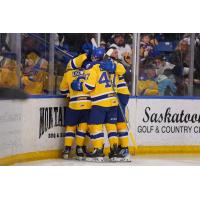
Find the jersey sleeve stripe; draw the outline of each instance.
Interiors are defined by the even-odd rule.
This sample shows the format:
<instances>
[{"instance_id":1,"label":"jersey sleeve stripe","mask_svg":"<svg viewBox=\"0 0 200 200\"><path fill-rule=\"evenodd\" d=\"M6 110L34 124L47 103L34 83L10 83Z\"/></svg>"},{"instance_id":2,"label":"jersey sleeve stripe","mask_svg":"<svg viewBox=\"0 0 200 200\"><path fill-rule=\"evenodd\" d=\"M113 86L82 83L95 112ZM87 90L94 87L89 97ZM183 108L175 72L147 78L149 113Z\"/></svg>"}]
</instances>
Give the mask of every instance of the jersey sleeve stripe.
<instances>
[{"instance_id":1,"label":"jersey sleeve stripe","mask_svg":"<svg viewBox=\"0 0 200 200\"><path fill-rule=\"evenodd\" d=\"M123 80L125 78L123 76L119 76L119 80Z\"/></svg>"},{"instance_id":2,"label":"jersey sleeve stripe","mask_svg":"<svg viewBox=\"0 0 200 200\"><path fill-rule=\"evenodd\" d=\"M77 68L74 63L74 60L71 60L71 66L73 69L77 69Z\"/></svg>"},{"instance_id":3,"label":"jersey sleeve stripe","mask_svg":"<svg viewBox=\"0 0 200 200\"><path fill-rule=\"evenodd\" d=\"M119 88L120 87L125 87L126 85L126 83L120 83L116 86Z\"/></svg>"},{"instance_id":4,"label":"jersey sleeve stripe","mask_svg":"<svg viewBox=\"0 0 200 200\"><path fill-rule=\"evenodd\" d=\"M85 82L85 86L88 90L92 90L96 87L90 85L86 83Z\"/></svg>"},{"instance_id":5,"label":"jersey sleeve stripe","mask_svg":"<svg viewBox=\"0 0 200 200\"><path fill-rule=\"evenodd\" d=\"M92 101L95 102L93 101L98 101L103 99L112 98L110 97L115 97L115 93L112 93L108 94L104 94L100 96L96 97L93 98L92 96Z\"/></svg>"},{"instance_id":6,"label":"jersey sleeve stripe","mask_svg":"<svg viewBox=\"0 0 200 200\"><path fill-rule=\"evenodd\" d=\"M87 100L91 100L92 99L88 96L79 96L81 97L76 97L70 98L70 102L73 101Z\"/></svg>"},{"instance_id":7,"label":"jersey sleeve stripe","mask_svg":"<svg viewBox=\"0 0 200 200\"><path fill-rule=\"evenodd\" d=\"M60 93L63 95L65 95L69 93L69 90L60 90Z\"/></svg>"}]
</instances>

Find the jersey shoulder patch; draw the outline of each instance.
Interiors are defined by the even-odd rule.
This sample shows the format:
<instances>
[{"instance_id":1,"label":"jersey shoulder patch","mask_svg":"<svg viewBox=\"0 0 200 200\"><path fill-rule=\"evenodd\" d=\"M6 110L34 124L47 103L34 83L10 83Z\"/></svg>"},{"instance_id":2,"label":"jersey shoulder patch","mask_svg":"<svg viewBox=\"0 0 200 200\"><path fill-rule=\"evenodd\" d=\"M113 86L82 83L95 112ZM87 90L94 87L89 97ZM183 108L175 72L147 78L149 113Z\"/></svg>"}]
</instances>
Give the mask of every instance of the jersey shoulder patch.
<instances>
[{"instance_id":1,"label":"jersey shoulder patch","mask_svg":"<svg viewBox=\"0 0 200 200\"><path fill-rule=\"evenodd\" d=\"M96 64L100 64L100 62L98 61L94 61L96 62L89 62L85 67L86 70L93 68Z\"/></svg>"}]
</instances>

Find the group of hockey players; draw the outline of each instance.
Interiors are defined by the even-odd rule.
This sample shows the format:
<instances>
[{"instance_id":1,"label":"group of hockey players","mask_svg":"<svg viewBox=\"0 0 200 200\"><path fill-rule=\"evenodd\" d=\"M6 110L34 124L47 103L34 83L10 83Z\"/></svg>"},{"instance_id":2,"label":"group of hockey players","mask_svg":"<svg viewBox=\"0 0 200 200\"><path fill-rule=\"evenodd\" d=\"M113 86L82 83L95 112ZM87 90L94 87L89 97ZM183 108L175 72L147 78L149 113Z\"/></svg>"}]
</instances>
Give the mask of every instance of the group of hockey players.
<instances>
[{"instance_id":1,"label":"group of hockey players","mask_svg":"<svg viewBox=\"0 0 200 200\"><path fill-rule=\"evenodd\" d=\"M91 49L93 50L81 54L70 60L68 64L60 86L60 92L68 98L68 105L66 110L65 123L66 128L65 132L63 158L68 160L75 138L76 148L76 153L77 159L81 160L103 162L105 157L104 152L104 125L106 130L108 139L110 146L110 151L108 155L110 161L130 161L130 157L128 147L128 129L125 117L125 109L128 103L130 93L124 78L126 70L123 64L118 61L116 58L117 50L113 47L106 52L104 48L98 47ZM89 136L93 147L91 152L86 147L86 136Z\"/></svg>"}]
</instances>

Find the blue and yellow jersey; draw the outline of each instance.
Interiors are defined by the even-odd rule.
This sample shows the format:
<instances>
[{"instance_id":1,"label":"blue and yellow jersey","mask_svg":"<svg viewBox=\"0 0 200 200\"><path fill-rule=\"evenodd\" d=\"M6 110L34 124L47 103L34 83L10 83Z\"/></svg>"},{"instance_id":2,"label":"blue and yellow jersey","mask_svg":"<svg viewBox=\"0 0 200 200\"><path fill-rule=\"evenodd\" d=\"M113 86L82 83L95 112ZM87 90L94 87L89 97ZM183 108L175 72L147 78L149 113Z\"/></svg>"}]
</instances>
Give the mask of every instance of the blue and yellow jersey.
<instances>
[{"instance_id":1,"label":"blue and yellow jersey","mask_svg":"<svg viewBox=\"0 0 200 200\"><path fill-rule=\"evenodd\" d=\"M23 75L21 79L21 82L23 86L24 91L29 94L34 95L38 95L42 94L47 90L48 84L48 75L47 71L43 68L38 68L37 70L33 70L30 75Z\"/></svg>"},{"instance_id":2,"label":"blue and yellow jersey","mask_svg":"<svg viewBox=\"0 0 200 200\"><path fill-rule=\"evenodd\" d=\"M69 61L67 65L66 70L71 70L71 69L75 70L76 69L80 69L82 66L84 62L87 58L87 56L84 52L84 54L81 54L74 58Z\"/></svg>"},{"instance_id":3,"label":"blue and yellow jersey","mask_svg":"<svg viewBox=\"0 0 200 200\"><path fill-rule=\"evenodd\" d=\"M89 69L85 71L86 79L83 83L83 91L90 94L92 102L92 105L95 105L103 107L109 107L116 106L118 105L118 101L112 87L109 75L107 71L101 69L100 67L100 63L96 62L90 64L90 68Z\"/></svg>"},{"instance_id":4,"label":"blue and yellow jersey","mask_svg":"<svg viewBox=\"0 0 200 200\"><path fill-rule=\"evenodd\" d=\"M130 95L130 93L126 82L124 78L124 76L126 72L126 71L125 67L121 63L114 61L114 62L116 65L116 69L115 73L116 79L115 77L115 82L117 89L117 93L121 94Z\"/></svg>"},{"instance_id":5,"label":"blue and yellow jersey","mask_svg":"<svg viewBox=\"0 0 200 200\"><path fill-rule=\"evenodd\" d=\"M124 78L124 76L117 76L116 74L117 78L116 76L117 93L126 95L130 95L130 91L129 90L126 82Z\"/></svg>"},{"instance_id":6,"label":"blue and yellow jersey","mask_svg":"<svg viewBox=\"0 0 200 200\"><path fill-rule=\"evenodd\" d=\"M150 96L159 95L158 85L155 80L145 79L147 80L139 80L138 82L138 86L137 91L138 89L138 95L145 96Z\"/></svg>"},{"instance_id":7,"label":"blue and yellow jersey","mask_svg":"<svg viewBox=\"0 0 200 200\"><path fill-rule=\"evenodd\" d=\"M62 81L60 85L60 91L63 95L67 95L69 98L69 108L76 110L90 109L91 107L91 100L90 95L82 91L76 91L72 90L71 85L72 82L78 78L85 78L85 75L84 70L82 70L80 69L83 63L87 58L86 54L82 54L80 55L69 61L69 62L67 66L67 71L64 75Z\"/></svg>"}]
</instances>

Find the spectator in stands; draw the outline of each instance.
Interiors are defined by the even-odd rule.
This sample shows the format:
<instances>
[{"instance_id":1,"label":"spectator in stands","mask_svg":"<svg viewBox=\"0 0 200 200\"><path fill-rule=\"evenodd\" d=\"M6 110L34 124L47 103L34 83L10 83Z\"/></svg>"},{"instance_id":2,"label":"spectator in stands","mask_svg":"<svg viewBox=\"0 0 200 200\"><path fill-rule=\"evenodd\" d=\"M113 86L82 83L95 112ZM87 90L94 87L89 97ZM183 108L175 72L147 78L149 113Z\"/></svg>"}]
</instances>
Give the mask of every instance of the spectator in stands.
<instances>
[{"instance_id":1,"label":"spectator in stands","mask_svg":"<svg viewBox=\"0 0 200 200\"><path fill-rule=\"evenodd\" d=\"M113 41L113 42L110 46L110 48L115 48L117 51L118 58L119 62L120 62L124 65L126 69L125 80L127 83L130 90L131 90L132 74L132 66L131 68L132 62L132 51L130 45L126 42L125 38L125 34L121 33L117 33L112 35Z\"/></svg>"},{"instance_id":2,"label":"spectator in stands","mask_svg":"<svg viewBox=\"0 0 200 200\"><path fill-rule=\"evenodd\" d=\"M200 77L200 34L197 34L196 37L195 51L194 64L195 69L194 74L194 96L200 96L200 79L199 81Z\"/></svg>"},{"instance_id":3,"label":"spectator in stands","mask_svg":"<svg viewBox=\"0 0 200 200\"><path fill-rule=\"evenodd\" d=\"M29 75L32 71L36 61L39 57L39 55L38 57L39 53L35 51L30 51L32 52L27 53L25 63L24 69L23 67L22 71L23 69L23 74L25 75Z\"/></svg>"},{"instance_id":4,"label":"spectator in stands","mask_svg":"<svg viewBox=\"0 0 200 200\"><path fill-rule=\"evenodd\" d=\"M28 34L24 34L26 35L23 35L22 40L22 52L24 53L31 50L36 49L38 49L39 45L39 41L32 37Z\"/></svg>"},{"instance_id":5,"label":"spectator in stands","mask_svg":"<svg viewBox=\"0 0 200 200\"><path fill-rule=\"evenodd\" d=\"M158 43L159 42L165 42L166 41L165 34L163 33L155 33L154 36Z\"/></svg>"},{"instance_id":6,"label":"spectator in stands","mask_svg":"<svg viewBox=\"0 0 200 200\"><path fill-rule=\"evenodd\" d=\"M150 43L154 48L157 44L158 46L158 40L152 35L150 38Z\"/></svg>"},{"instance_id":7,"label":"spectator in stands","mask_svg":"<svg viewBox=\"0 0 200 200\"><path fill-rule=\"evenodd\" d=\"M107 49L107 45L105 41L103 39L100 43L100 47L105 48L103 49Z\"/></svg>"},{"instance_id":8,"label":"spectator in stands","mask_svg":"<svg viewBox=\"0 0 200 200\"><path fill-rule=\"evenodd\" d=\"M165 60L164 56L161 55L154 58L154 62L157 68L156 70L157 78L158 88L160 97L161 96L173 96L177 93L176 92L177 89L175 84L176 82L175 77L173 73L174 65L170 63Z\"/></svg>"},{"instance_id":9,"label":"spectator in stands","mask_svg":"<svg viewBox=\"0 0 200 200\"><path fill-rule=\"evenodd\" d=\"M176 94L177 88L173 81L169 78L169 77L173 75L171 70L170 69L166 69L163 74L160 74L157 78L156 80L158 84L159 95L162 96L174 96Z\"/></svg>"},{"instance_id":10,"label":"spectator in stands","mask_svg":"<svg viewBox=\"0 0 200 200\"><path fill-rule=\"evenodd\" d=\"M154 47L150 41L151 41L151 38L149 34L145 34L141 37L140 46L140 61L143 62L149 57L151 57L152 53L153 53L153 49Z\"/></svg>"},{"instance_id":11,"label":"spectator in stands","mask_svg":"<svg viewBox=\"0 0 200 200\"><path fill-rule=\"evenodd\" d=\"M176 49L169 58L170 62L175 65L173 72L175 76L176 80L177 88L178 93L177 94L181 96L187 95L187 87L184 82L184 78L185 74L187 76L189 72L189 46L187 41L185 40L181 40L178 45Z\"/></svg>"},{"instance_id":12,"label":"spectator in stands","mask_svg":"<svg viewBox=\"0 0 200 200\"><path fill-rule=\"evenodd\" d=\"M39 95L44 93L45 91L46 93L48 82L48 74L47 70L48 66L48 62L44 59L40 57L38 53L34 51L30 52L26 55L26 59L25 66L23 70L23 75L21 81L23 87L25 92L32 95Z\"/></svg>"},{"instance_id":13,"label":"spectator in stands","mask_svg":"<svg viewBox=\"0 0 200 200\"><path fill-rule=\"evenodd\" d=\"M125 67L126 69L126 75L125 73L124 77L129 89L130 89L132 85L132 80L131 82L132 78L132 73L131 68L127 67ZM121 62L120 58L119 60L119 56L118 52L119 52L117 48L116 47L112 47L109 49L113 49L113 52L111 57L115 59L117 62Z\"/></svg>"},{"instance_id":14,"label":"spectator in stands","mask_svg":"<svg viewBox=\"0 0 200 200\"><path fill-rule=\"evenodd\" d=\"M171 63L166 61L164 56L162 55L158 55L160 56L156 56L153 61L156 66L157 70L156 68L156 72L157 76L162 75L164 75L165 70L169 70L167 71L172 73L170 73L171 75L167 78L170 78L172 81L173 82L175 83L176 82L175 77L173 73L173 68L174 70L175 65Z\"/></svg>"},{"instance_id":15,"label":"spectator in stands","mask_svg":"<svg viewBox=\"0 0 200 200\"><path fill-rule=\"evenodd\" d=\"M151 64L149 64L145 66L145 68L144 75L139 78L138 85L138 95L143 96L150 96L159 95L158 85L156 81L156 69L155 65Z\"/></svg>"},{"instance_id":16,"label":"spectator in stands","mask_svg":"<svg viewBox=\"0 0 200 200\"><path fill-rule=\"evenodd\" d=\"M153 57L158 56L156 55L160 55L160 53L157 49L156 47L159 43L155 36L155 34L153 34L150 38L150 44L151 44L153 49L150 56Z\"/></svg>"},{"instance_id":17,"label":"spectator in stands","mask_svg":"<svg viewBox=\"0 0 200 200\"><path fill-rule=\"evenodd\" d=\"M9 37L10 36L6 33L1 33L0 36L0 52L10 52L10 49L8 45Z\"/></svg>"},{"instance_id":18,"label":"spectator in stands","mask_svg":"<svg viewBox=\"0 0 200 200\"><path fill-rule=\"evenodd\" d=\"M182 78L182 77L184 74L184 68L188 68L189 66L189 54L188 56L189 50L189 46L187 41L185 40L181 40L178 45L176 49L172 54L170 57L170 62L175 65L174 72L176 75L177 76Z\"/></svg>"},{"instance_id":19,"label":"spectator in stands","mask_svg":"<svg viewBox=\"0 0 200 200\"><path fill-rule=\"evenodd\" d=\"M132 51L130 45L126 43L125 38L125 34L119 33L115 33L117 34L113 34L112 38L113 38L114 43L110 45L110 49L111 47L115 47L117 49L118 53L118 58L122 63L125 67L130 67L131 65L131 61Z\"/></svg>"},{"instance_id":20,"label":"spectator in stands","mask_svg":"<svg viewBox=\"0 0 200 200\"><path fill-rule=\"evenodd\" d=\"M19 87L19 67L16 60L16 54L8 52L7 53L3 53L5 54L1 57L0 66L0 87L15 88Z\"/></svg>"}]
</instances>

